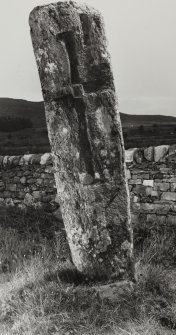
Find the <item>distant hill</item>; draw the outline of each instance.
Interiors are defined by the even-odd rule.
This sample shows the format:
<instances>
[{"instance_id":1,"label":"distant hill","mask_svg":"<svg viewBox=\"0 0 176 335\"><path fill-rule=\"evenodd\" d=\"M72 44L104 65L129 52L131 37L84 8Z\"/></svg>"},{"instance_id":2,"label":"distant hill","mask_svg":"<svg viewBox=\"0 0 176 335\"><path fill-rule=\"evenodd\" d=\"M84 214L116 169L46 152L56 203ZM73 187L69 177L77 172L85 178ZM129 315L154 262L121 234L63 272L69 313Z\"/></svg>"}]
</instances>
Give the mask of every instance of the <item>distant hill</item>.
<instances>
[{"instance_id":1,"label":"distant hill","mask_svg":"<svg viewBox=\"0 0 176 335\"><path fill-rule=\"evenodd\" d=\"M44 102L33 102L25 100L19 99L4 98L0 98L0 117L4 116L8 117L19 117L30 118L33 123L37 126L41 127L45 126ZM157 124L164 123L176 123L176 117L160 115L135 115L120 113L121 117L122 125L126 126L131 125L148 124L159 123Z\"/></svg>"},{"instance_id":2,"label":"distant hill","mask_svg":"<svg viewBox=\"0 0 176 335\"><path fill-rule=\"evenodd\" d=\"M176 123L176 117L161 115L134 115L130 114L120 113L121 117L121 121L123 125L131 124L136 125L142 124L144 125L157 123L158 124L163 123L167 124L168 123Z\"/></svg>"},{"instance_id":3,"label":"distant hill","mask_svg":"<svg viewBox=\"0 0 176 335\"><path fill-rule=\"evenodd\" d=\"M0 98L0 155L15 155L27 153L40 153L49 152L50 148L46 126L44 107L44 102L34 102L18 99ZM126 149L133 147L146 147L152 145L171 144L176 143L176 117L160 115L135 115L120 113L121 117L124 139Z\"/></svg>"},{"instance_id":4,"label":"distant hill","mask_svg":"<svg viewBox=\"0 0 176 335\"><path fill-rule=\"evenodd\" d=\"M15 117L26 118L30 118L33 123L38 127L38 126L42 127L45 126L44 102L33 102L20 99L2 98L0 98L0 117Z\"/></svg>"}]
</instances>

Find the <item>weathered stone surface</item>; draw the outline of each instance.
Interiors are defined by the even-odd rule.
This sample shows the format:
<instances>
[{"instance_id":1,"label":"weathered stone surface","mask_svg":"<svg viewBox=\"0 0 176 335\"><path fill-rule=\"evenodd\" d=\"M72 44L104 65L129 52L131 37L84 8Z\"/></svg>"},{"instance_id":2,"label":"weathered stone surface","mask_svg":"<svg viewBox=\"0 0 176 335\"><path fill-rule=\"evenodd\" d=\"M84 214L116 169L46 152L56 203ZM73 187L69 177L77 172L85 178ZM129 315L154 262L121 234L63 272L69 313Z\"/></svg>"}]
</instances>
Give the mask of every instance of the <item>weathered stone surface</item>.
<instances>
[{"instance_id":1,"label":"weathered stone surface","mask_svg":"<svg viewBox=\"0 0 176 335\"><path fill-rule=\"evenodd\" d=\"M141 195L142 194L146 194L146 187L145 187L142 185L136 185L133 189L133 193Z\"/></svg>"},{"instance_id":2,"label":"weathered stone surface","mask_svg":"<svg viewBox=\"0 0 176 335\"><path fill-rule=\"evenodd\" d=\"M162 174L167 175L170 170L170 169L165 167L163 168L164 167L160 168L161 173L164 173Z\"/></svg>"},{"instance_id":3,"label":"weathered stone surface","mask_svg":"<svg viewBox=\"0 0 176 335\"><path fill-rule=\"evenodd\" d=\"M34 199L40 199L41 197L41 192L37 191L34 191L33 194Z\"/></svg>"},{"instance_id":4,"label":"weathered stone surface","mask_svg":"<svg viewBox=\"0 0 176 335\"><path fill-rule=\"evenodd\" d=\"M28 193L26 193L24 200L24 204L28 206L33 206L34 204L32 195Z\"/></svg>"},{"instance_id":5,"label":"weathered stone surface","mask_svg":"<svg viewBox=\"0 0 176 335\"><path fill-rule=\"evenodd\" d=\"M19 165L28 165L33 155L31 154L26 155L22 156L20 162L19 160Z\"/></svg>"},{"instance_id":6,"label":"weathered stone surface","mask_svg":"<svg viewBox=\"0 0 176 335\"><path fill-rule=\"evenodd\" d=\"M154 185L154 180L144 180L143 183L144 186L148 186L153 187Z\"/></svg>"},{"instance_id":7,"label":"weathered stone surface","mask_svg":"<svg viewBox=\"0 0 176 335\"><path fill-rule=\"evenodd\" d=\"M140 179L133 179L135 180L131 179L129 181L129 185L141 185L142 184L142 180Z\"/></svg>"},{"instance_id":8,"label":"weathered stone surface","mask_svg":"<svg viewBox=\"0 0 176 335\"><path fill-rule=\"evenodd\" d=\"M142 212L145 211L149 213L157 213L159 214L164 213L168 213L170 209L170 206L165 204L149 203L141 203L140 205L140 209Z\"/></svg>"},{"instance_id":9,"label":"weathered stone surface","mask_svg":"<svg viewBox=\"0 0 176 335\"><path fill-rule=\"evenodd\" d=\"M165 225L167 222L167 217L165 215L153 214L148 214L147 217L147 223L152 223L155 228L157 228L157 226L161 225Z\"/></svg>"},{"instance_id":10,"label":"weathered stone surface","mask_svg":"<svg viewBox=\"0 0 176 335\"><path fill-rule=\"evenodd\" d=\"M151 190L151 196L154 197L159 197L160 193L157 191L155 191Z\"/></svg>"},{"instance_id":11,"label":"weathered stone surface","mask_svg":"<svg viewBox=\"0 0 176 335\"><path fill-rule=\"evenodd\" d=\"M36 180L36 182L38 185L42 185L43 183L43 179L39 178Z\"/></svg>"},{"instance_id":12,"label":"weathered stone surface","mask_svg":"<svg viewBox=\"0 0 176 335\"><path fill-rule=\"evenodd\" d=\"M130 209L128 189L125 174L125 159L120 121L109 57L102 18L98 12L72 2L60 2L51 5L35 8L30 16L31 34L43 92L48 130L54 161L55 177L58 195L73 260L78 270L90 276L105 277L111 280L133 278L132 253L132 234L130 222Z\"/></svg>"},{"instance_id":13,"label":"weathered stone surface","mask_svg":"<svg viewBox=\"0 0 176 335\"><path fill-rule=\"evenodd\" d=\"M24 199L25 195L25 192L22 191L18 192L18 196L17 194L18 198L19 199Z\"/></svg>"},{"instance_id":14,"label":"weathered stone surface","mask_svg":"<svg viewBox=\"0 0 176 335\"><path fill-rule=\"evenodd\" d=\"M176 192L163 192L161 198L162 200L171 201L176 201Z\"/></svg>"},{"instance_id":15,"label":"weathered stone surface","mask_svg":"<svg viewBox=\"0 0 176 335\"><path fill-rule=\"evenodd\" d=\"M48 173L54 173L54 171L53 166L48 166L45 168L45 172Z\"/></svg>"},{"instance_id":16,"label":"weathered stone surface","mask_svg":"<svg viewBox=\"0 0 176 335\"><path fill-rule=\"evenodd\" d=\"M165 182L158 182L160 183L156 182L154 184L154 190L164 191L165 192L169 190L170 186L170 184Z\"/></svg>"},{"instance_id":17,"label":"weathered stone surface","mask_svg":"<svg viewBox=\"0 0 176 335\"><path fill-rule=\"evenodd\" d=\"M135 203L139 202L138 201L138 197L136 196L134 196L133 201Z\"/></svg>"},{"instance_id":18,"label":"weathered stone surface","mask_svg":"<svg viewBox=\"0 0 176 335\"><path fill-rule=\"evenodd\" d=\"M173 212L175 215L176 211L176 204L172 203L170 206L171 212Z\"/></svg>"},{"instance_id":19,"label":"weathered stone surface","mask_svg":"<svg viewBox=\"0 0 176 335\"><path fill-rule=\"evenodd\" d=\"M142 162L144 158L144 150L142 149L137 149L134 153L134 160L137 161L135 162L139 164L142 163Z\"/></svg>"},{"instance_id":20,"label":"weathered stone surface","mask_svg":"<svg viewBox=\"0 0 176 335\"><path fill-rule=\"evenodd\" d=\"M6 190L13 192L17 191L16 190L16 184L7 184L6 186Z\"/></svg>"},{"instance_id":21,"label":"weathered stone surface","mask_svg":"<svg viewBox=\"0 0 176 335\"><path fill-rule=\"evenodd\" d=\"M147 186L146 188L145 186L145 191L147 192L145 192L147 196L158 196L158 195L157 191L153 191L153 188L149 186Z\"/></svg>"},{"instance_id":22,"label":"weathered stone surface","mask_svg":"<svg viewBox=\"0 0 176 335\"><path fill-rule=\"evenodd\" d=\"M169 149L169 145L160 145L162 146L158 146L154 148L154 161L157 162L164 158L166 154L167 154Z\"/></svg>"},{"instance_id":23,"label":"weathered stone surface","mask_svg":"<svg viewBox=\"0 0 176 335\"><path fill-rule=\"evenodd\" d=\"M26 179L28 180L24 182L26 183L27 181L27 184L35 184L36 182L37 181L33 178L28 178L30 179Z\"/></svg>"},{"instance_id":24,"label":"weathered stone surface","mask_svg":"<svg viewBox=\"0 0 176 335\"><path fill-rule=\"evenodd\" d=\"M149 180L150 178L150 174L148 173L149 174L145 173L147 174L140 174L140 178L142 179L146 179Z\"/></svg>"},{"instance_id":25,"label":"weathered stone surface","mask_svg":"<svg viewBox=\"0 0 176 335\"><path fill-rule=\"evenodd\" d=\"M40 154L29 154L21 156L0 156L0 167L7 167L24 166L34 164L34 163L40 165L51 165L52 163L52 154L50 153L46 153L42 155ZM26 174L30 172L26 170L24 175L28 175Z\"/></svg>"},{"instance_id":26,"label":"weathered stone surface","mask_svg":"<svg viewBox=\"0 0 176 335\"><path fill-rule=\"evenodd\" d=\"M176 153L176 144L174 144L170 146L169 149L169 155L175 155Z\"/></svg>"},{"instance_id":27,"label":"weathered stone surface","mask_svg":"<svg viewBox=\"0 0 176 335\"><path fill-rule=\"evenodd\" d=\"M96 292L96 296L98 293L98 297L103 300L107 300L112 303L116 303L121 300L124 295L128 294L130 295L134 289L133 284L128 281L122 281L122 282L111 284L93 287L94 292Z\"/></svg>"},{"instance_id":28,"label":"weathered stone surface","mask_svg":"<svg viewBox=\"0 0 176 335\"><path fill-rule=\"evenodd\" d=\"M21 182L20 181L20 178L15 176L14 178L14 182L17 183Z\"/></svg>"},{"instance_id":29,"label":"weathered stone surface","mask_svg":"<svg viewBox=\"0 0 176 335\"><path fill-rule=\"evenodd\" d=\"M168 178L167 181L171 183L176 183L176 177L171 177L173 178ZM164 180L164 179L163 178L163 180ZM165 178L165 180L166 180L166 179Z\"/></svg>"},{"instance_id":30,"label":"weathered stone surface","mask_svg":"<svg viewBox=\"0 0 176 335\"><path fill-rule=\"evenodd\" d=\"M9 165L8 164L8 156L4 156L3 161L3 166Z\"/></svg>"},{"instance_id":31,"label":"weathered stone surface","mask_svg":"<svg viewBox=\"0 0 176 335\"><path fill-rule=\"evenodd\" d=\"M147 161L153 161L154 159L154 147L150 146L152 147L149 147L145 149L144 150L144 156Z\"/></svg>"},{"instance_id":32,"label":"weathered stone surface","mask_svg":"<svg viewBox=\"0 0 176 335\"><path fill-rule=\"evenodd\" d=\"M46 153L42 155L41 158L40 163L41 165L52 164L52 154L50 153Z\"/></svg>"},{"instance_id":33,"label":"weathered stone surface","mask_svg":"<svg viewBox=\"0 0 176 335\"><path fill-rule=\"evenodd\" d=\"M170 185L171 189L171 192L176 192L176 183L171 183L171 187Z\"/></svg>"},{"instance_id":34,"label":"weathered stone surface","mask_svg":"<svg viewBox=\"0 0 176 335\"><path fill-rule=\"evenodd\" d=\"M22 184L26 184L26 177L25 176L21 178L20 177L20 181Z\"/></svg>"},{"instance_id":35,"label":"weathered stone surface","mask_svg":"<svg viewBox=\"0 0 176 335\"><path fill-rule=\"evenodd\" d=\"M42 155L38 154L34 154L33 156L32 154L31 161L30 159L31 164L37 164L35 165L40 164Z\"/></svg>"},{"instance_id":36,"label":"weathered stone surface","mask_svg":"<svg viewBox=\"0 0 176 335\"><path fill-rule=\"evenodd\" d=\"M137 148L133 148L131 149L125 150L125 161L126 163L130 163L134 161L134 153L136 152Z\"/></svg>"},{"instance_id":37,"label":"weathered stone surface","mask_svg":"<svg viewBox=\"0 0 176 335\"><path fill-rule=\"evenodd\" d=\"M30 170L26 170L24 173L24 176L28 177L28 175L29 177L31 173Z\"/></svg>"}]
</instances>

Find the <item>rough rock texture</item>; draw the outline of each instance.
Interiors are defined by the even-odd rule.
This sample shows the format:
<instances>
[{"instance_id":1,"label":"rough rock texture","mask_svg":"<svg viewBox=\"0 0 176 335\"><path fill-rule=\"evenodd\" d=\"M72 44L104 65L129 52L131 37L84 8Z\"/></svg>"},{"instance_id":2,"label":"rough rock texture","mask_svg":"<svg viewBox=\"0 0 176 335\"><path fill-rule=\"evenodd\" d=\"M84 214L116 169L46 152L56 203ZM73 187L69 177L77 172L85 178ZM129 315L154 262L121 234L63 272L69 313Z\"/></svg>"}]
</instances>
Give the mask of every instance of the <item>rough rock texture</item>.
<instances>
[{"instance_id":1,"label":"rough rock texture","mask_svg":"<svg viewBox=\"0 0 176 335\"><path fill-rule=\"evenodd\" d=\"M141 163L137 162L134 155L133 160L127 161L127 173L131 199L132 223L134 227L142 227L143 223L148 229L155 227L156 230L164 227L169 229L172 225L175 230L176 220L176 145L172 145L170 146L162 146L139 149L140 155L143 154L143 159ZM129 157L129 153L131 155L132 149L126 151L126 157ZM139 150L135 149L135 153Z\"/></svg>"},{"instance_id":2,"label":"rough rock texture","mask_svg":"<svg viewBox=\"0 0 176 335\"><path fill-rule=\"evenodd\" d=\"M149 161L153 161L154 157L154 147L149 147L144 150L144 155L145 159Z\"/></svg>"},{"instance_id":3,"label":"rough rock texture","mask_svg":"<svg viewBox=\"0 0 176 335\"><path fill-rule=\"evenodd\" d=\"M99 277L114 281L133 278L132 253L132 232L130 222L130 206L128 190L125 174L124 150L121 127L107 46L102 18L98 12L85 6L81 6L72 2L61 2L50 5L35 8L30 16L30 23L32 40L40 77L45 104L46 118L51 147L54 158L55 178L60 205L74 264L78 270L90 277Z\"/></svg>"},{"instance_id":4,"label":"rough rock texture","mask_svg":"<svg viewBox=\"0 0 176 335\"><path fill-rule=\"evenodd\" d=\"M162 158L168 153L169 145L160 145L162 146L158 146L154 148L154 158L155 162L157 162Z\"/></svg>"},{"instance_id":5,"label":"rough rock texture","mask_svg":"<svg viewBox=\"0 0 176 335\"><path fill-rule=\"evenodd\" d=\"M16 206L24 209L30 206L37 208L43 208L50 212L58 211L59 205L56 200L56 188L55 184L53 167L52 162L52 157L51 153L40 155L42 154L36 154L20 156L0 156L0 205L5 205Z\"/></svg>"}]
</instances>

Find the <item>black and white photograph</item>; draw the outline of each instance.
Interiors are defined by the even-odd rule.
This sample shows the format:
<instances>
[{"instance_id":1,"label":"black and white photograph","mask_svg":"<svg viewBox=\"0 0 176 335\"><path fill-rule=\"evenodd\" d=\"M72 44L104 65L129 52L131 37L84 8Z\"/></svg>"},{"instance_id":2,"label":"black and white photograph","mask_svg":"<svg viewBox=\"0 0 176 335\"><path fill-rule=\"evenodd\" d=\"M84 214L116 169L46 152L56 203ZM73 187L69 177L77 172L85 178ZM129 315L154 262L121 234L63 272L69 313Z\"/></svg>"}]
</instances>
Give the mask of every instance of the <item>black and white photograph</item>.
<instances>
[{"instance_id":1,"label":"black and white photograph","mask_svg":"<svg viewBox=\"0 0 176 335\"><path fill-rule=\"evenodd\" d=\"M176 18L176 0L29 0L0 0L0 226L0 335L176 335Z\"/></svg>"}]
</instances>

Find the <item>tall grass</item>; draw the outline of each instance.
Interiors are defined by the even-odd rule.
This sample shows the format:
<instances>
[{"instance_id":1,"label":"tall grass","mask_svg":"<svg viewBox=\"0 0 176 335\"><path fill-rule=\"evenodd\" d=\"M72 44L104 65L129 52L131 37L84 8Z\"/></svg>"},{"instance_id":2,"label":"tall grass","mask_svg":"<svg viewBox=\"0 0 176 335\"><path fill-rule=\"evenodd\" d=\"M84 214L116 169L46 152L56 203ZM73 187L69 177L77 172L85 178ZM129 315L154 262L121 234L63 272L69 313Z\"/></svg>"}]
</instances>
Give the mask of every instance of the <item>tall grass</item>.
<instances>
[{"instance_id":1,"label":"tall grass","mask_svg":"<svg viewBox=\"0 0 176 335\"><path fill-rule=\"evenodd\" d=\"M0 209L0 257L1 261L0 276L0 334L23 335L43 335L47 334L68 335L74 334L83 335L105 334L128 335L163 335L176 334L176 273L173 267L163 265L170 245L171 249L176 247L165 241L165 236L154 236L143 243L143 251L136 254L136 262L137 282L132 293L123 295L118 302L111 302L99 298L89 285L86 289L72 264L63 226L54 217L43 212L30 209L26 212L14 209Z\"/></svg>"}]
</instances>

